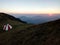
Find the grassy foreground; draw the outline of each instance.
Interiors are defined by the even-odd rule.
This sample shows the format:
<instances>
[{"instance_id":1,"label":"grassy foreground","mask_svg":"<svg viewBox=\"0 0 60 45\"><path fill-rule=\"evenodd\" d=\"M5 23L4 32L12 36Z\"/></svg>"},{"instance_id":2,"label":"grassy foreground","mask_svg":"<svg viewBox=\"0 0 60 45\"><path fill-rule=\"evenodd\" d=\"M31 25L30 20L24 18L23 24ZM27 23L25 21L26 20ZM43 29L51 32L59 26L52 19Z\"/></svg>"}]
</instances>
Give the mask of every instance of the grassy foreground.
<instances>
[{"instance_id":1,"label":"grassy foreground","mask_svg":"<svg viewBox=\"0 0 60 45\"><path fill-rule=\"evenodd\" d=\"M12 17L13 20L10 19L12 18L4 17L4 20L2 16L1 18L1 16L0 14L0 19L1 23L0 21L0 45L60 45L60 19L55 21L48 22L43 24L34 25L32 26L31 24L23 23L21 20L19 21L13 18ZM10 31L2 31L2 28L4 24L5 24L8 23L12 25L13 27L14 28ZM1 22L1 20L2 18L3 20Z\"/></svg>"}]
</instances>

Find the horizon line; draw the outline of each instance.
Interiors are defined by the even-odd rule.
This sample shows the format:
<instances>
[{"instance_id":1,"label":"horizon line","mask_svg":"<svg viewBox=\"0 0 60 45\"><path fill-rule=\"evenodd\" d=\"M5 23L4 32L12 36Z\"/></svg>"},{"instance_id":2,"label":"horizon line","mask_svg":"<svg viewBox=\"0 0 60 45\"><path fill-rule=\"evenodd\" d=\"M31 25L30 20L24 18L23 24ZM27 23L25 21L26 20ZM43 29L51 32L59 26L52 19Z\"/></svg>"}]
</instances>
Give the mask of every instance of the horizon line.
<instances>
[{"instance_id":1,"label":"horizon line","mask_svg":"<svg viewBox=\"0 0 60 45\"><path fill-rule=\"evenodd\" d=\"M60 13L13 13L9 12L11 13L5 12L0 12L1 13L13 14L60 14Z\"/></svg>"}]
</instances>

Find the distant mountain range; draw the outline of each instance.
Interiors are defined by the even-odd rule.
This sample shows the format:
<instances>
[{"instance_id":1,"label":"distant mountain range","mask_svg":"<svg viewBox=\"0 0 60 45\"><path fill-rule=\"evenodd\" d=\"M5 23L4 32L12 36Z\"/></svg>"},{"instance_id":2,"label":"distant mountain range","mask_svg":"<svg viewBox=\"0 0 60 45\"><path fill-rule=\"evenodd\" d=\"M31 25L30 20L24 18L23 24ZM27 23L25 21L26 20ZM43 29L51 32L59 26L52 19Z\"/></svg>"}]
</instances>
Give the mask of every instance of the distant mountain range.
<instances>
[{"instance_id":1,"label":"distant mountain range","mask_svg":"<svg viewBox=\"0 0 60 45\"><path fill-rule=\"evenodd\" d=\"M46 14L45 13L45 17L42 13L41 15L36 15L38 16L34 15L36 16L21 16L17 18L20 18L22 20L28 22L26 23L38 24L39 24L51 21L56 20L60 18L60 14L54 14L51 16L50 16Z\"/></svg>"}]
</instances>

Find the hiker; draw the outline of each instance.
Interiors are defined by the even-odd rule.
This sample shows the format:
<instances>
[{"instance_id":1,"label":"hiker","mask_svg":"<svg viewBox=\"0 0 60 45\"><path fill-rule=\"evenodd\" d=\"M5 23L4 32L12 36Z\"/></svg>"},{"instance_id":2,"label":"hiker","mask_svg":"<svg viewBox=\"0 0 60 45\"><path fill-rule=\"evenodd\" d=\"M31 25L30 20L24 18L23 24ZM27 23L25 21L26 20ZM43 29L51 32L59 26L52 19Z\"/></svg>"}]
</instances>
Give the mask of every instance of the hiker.
<instances>
[{"instance_id":1,"label":"hiker","mask_svg":"<svg viewBox=\"0 0 60 45\"><path fill-rule=\"evenodd\" d=\"M12 26L8 24L6 25L4 25L3 30L8 31L13 28L12 27Z\"/></svg>"}]
</instances>

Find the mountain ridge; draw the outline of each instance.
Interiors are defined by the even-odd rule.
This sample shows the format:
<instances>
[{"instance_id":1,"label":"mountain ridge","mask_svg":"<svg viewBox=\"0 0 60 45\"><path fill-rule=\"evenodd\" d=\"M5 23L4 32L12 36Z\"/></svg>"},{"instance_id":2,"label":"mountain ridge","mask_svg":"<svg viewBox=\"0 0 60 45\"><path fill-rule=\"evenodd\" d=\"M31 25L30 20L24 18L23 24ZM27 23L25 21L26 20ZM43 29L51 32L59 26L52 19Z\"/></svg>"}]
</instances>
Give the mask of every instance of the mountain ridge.
<instances>
[{"instance_id":1,"label":"mountain ridge","mask_svg":"<svg viewBox=\"0 0 60 45\"><path fill-rule=\"evenodd\" d=\"M0 13L0 18L5 18L7 20L6 18L8 18L12 20L16 20L22 22L22 23L26 23L27 22L21 21L21 20L10 15L5 13ZM1 21L0 20L0 22L1 22Z\"/></svg>"}]
</instances>

